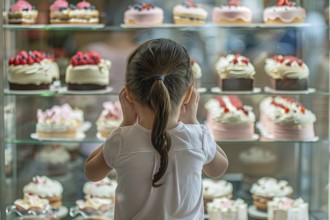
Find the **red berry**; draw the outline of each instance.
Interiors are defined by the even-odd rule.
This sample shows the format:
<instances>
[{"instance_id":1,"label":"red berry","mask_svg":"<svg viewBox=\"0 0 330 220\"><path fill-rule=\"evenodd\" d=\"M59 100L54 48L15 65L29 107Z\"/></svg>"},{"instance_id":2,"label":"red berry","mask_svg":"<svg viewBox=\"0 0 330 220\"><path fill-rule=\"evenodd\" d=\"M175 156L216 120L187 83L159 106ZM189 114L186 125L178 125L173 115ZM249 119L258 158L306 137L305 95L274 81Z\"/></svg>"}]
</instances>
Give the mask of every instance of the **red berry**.
<instances>
[{"instance_id":1,"label":"red berry","mask_svg":"<svg viewBox=\"0 0 330 220\"><path fill-rule=\"evenodd\" d=\"M219 96L215 99L217 99L221 107L226 108L226 104L221 96Z\"/></svg>"},{"instance_id":2,"label":"red berry","mask_svg":"<svg viewBox=\"0 0 330 220\"><path fill-rule=\"evenodd\" d=\"M245 63L247 66L249 63L249 59L242 59L241 62Z\"/></svg>"},{"instance_id":3,"label":"red berry","mask_svg":"<svg viewBox=\"0 0 330 220\"><path fill-rule=\"evenodd\" d=\"M225 106L224 112L226 113L230 112L228 108L226 107Z\"/></svg>"},{"instance_id":4,"label":"red berry","mask_svg":"<svg viewBox=\"0 0 330 220\"><path fill-rule=\"evenodd\" d=\"M39 57L35 57L34 60L36 63L40 63L42 59Z\"/></svg>"},{"instance_id":5,"label":"red berry","mask_svg":"<svg viewBox=\"0 0 330 220\"><path fill-rule=\"evenodd\" d=\"M82 59L79 61L79 65L84 65L88 64L87 60Z\"/></svg>"},{"instance_id":6,"label":"red berry","mask_svg":"<svg viewBox=\"0 0 330 220\"><path fill-rule=\"evenodd\" d=\"M92 58L101 58L101 57L99 53L95 51L90 51L89 53L89 57Z\"/></svg>"},{"instance_id":7,"label":"red berry","mask_svg":"<svg viewBox=\"0 0 330 220\"><path fill-rule=\"evenodd\" d=\"M236 58L234 58L233 61L234 64L237 64L238 63L238 59Z\"/></svg>"},{"instance_id":8,"label":"red berry","mask_svg":"<svg viewBox=\"0 0 330 220\"><path fill-rule=\"evenodd\" d=\"M22 58L23 56L27 58L28 57L28 53L24 50L21 51L17 54L20 55Z\"/></svg>"},{"instance_id":9,"label":"red berry","mask_svg":"<svg viewBox=\"0 0 330 220\"><path fill-rule=\"evenodd\" d=\"M78 61L75 59L71 59L71 62L70 62L72 66L77 66L78 65Z\"/></svg>"},{"instance_id":10,"label":"red berry","mask_svg":"<svg viewBox=\"0 0 330 220\"><path fill-rule=\"evenodd\" d=\"M21 59L21 64L23 65L27 64L27 59Z\"/></svg>"},{"instance_id":11,"label":"red berry","mask_svg":"<svg viewBox=\"0 0 330 220\"><path fill-rule=\"evenodd\" d=\"M98 64L102 61L101 60L100 58L93 58L94 64Z\"/></svg>"},{"instance_id":12,"label":"red berry","mask_svg":"<svg viewBox=\"0 0 330 220\"><path fill-rule=\"evenodd\" d=\"M76 56L81 57L85 54L84 53L80 51L76 53Z\"/></svg>"},{"instance_id":13,"label":"red berry","mask_svg":"<svg viewBox=\"0 0 330 220\"><path fill-rule=\"evenodd\" d=\"M236 108L237 109L243 109L243 104L239 98L235 96L229 96L230 101Z\"/></svg>"},{"instance_id":14,"label":"red berry","mask_svg":"<svg viewBox=\"0 0 330 220\"><path fill-rule=\"evenodd\" d=\"M15 57L14 59L13 57L9 59L8 63L9 65L13 65L15 61Z\"/></svg>"},{"instance_id":15,"label":"red berry","mask_svg":"<svg viewBox=\"0 0 330 220\"><path fill-rule=\"evenodd\" d=\"M14 65L20 65L21 64L20 59L21 58L16 57L14 61Z\"/></svg>"},{"instance_id":16,"label":"red berry","mask_svg":"<svg viewBox=\"0 0 330 220\"><path fill-rule=\"evenodd\" d=\"M34 60L30 57L27 58L27 62L30 66L31 65L34 63Z\"/></svg>"}]
</instances>

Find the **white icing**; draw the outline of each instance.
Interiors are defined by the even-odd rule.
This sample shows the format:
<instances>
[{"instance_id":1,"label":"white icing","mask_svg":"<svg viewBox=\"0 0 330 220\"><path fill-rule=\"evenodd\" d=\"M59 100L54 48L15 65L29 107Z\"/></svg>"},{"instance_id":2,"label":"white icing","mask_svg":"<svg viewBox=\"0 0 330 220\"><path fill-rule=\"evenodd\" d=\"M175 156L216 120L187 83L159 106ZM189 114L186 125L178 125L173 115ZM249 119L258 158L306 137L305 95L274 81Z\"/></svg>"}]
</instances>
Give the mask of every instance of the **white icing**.
<instances>
[{"instance_id":1,"label":"white icing","mask_svg":"<svg viewBox=\"0 0 330 220\"><path fill-rule=\"evenodd\" d=\"M70 154L62 147L57 147L47 146L49 147L45 147L36 155L36 159L40 161L40 162L54 164L64 164L70 161Z\"/></svg>"},{"instance_id":2,"label":"white icing","mask_svg":"<svg viewBox=\"0 0 330 220\"><path fill-rule=\"evenodd\" d=\"M228 97L226 96L222 96L222 97L226 104L229 110L229 112L225 112L225 110L216 99L210 99L205 105L205 107L208 111L209 115L211 119L217 122L226 123L251 123L255 122L255 116L252 110L252 107L248 106L244 106L244 109L247 110L248 114L247 114L242 110L238 109L233 105L231 103Z\"/></svg>"},{"instance_id":3,"label":"white icing","mask_svg":"<svg viewBox=\"0 0 330 220\"><path fill-rule=\"evenodd\" d=\"M173 8L173 15L176 16L181 17L185 17L198 18L204 20L206 19L208 14L206 10L204 8L200 7L187 7L181 4L177 5Z\"/></svg>"},{"instance_id":4,"label":"white icing","mask_svg":"<svg viewBox=\"0 0 330 220\"><path fill-rule=\"evenodd\" d=\"M247 205L242 199L232 200L231 200L227 198L218 198L211 201L213 202L207 203L207 210L210 216L209 220L246 220L248 219L247 214Z\"/></svg>"},{"instance_id":5,"label":"white icing","mask_svg":"<svg viewBox=\"0 0 330 220\"><path fill-rule=\"evenodd\" d=\"M115 191L117 186L117 182L113 180L111 180L107 177L102 180L97 182L88 182L84 184L83 188L83 192L87 195L104 198L110 198L114 196L115 195Z\"/></svg>"},{"instance_id":6,"label":"white icing","mask_svg":"<svg viewBox=\"0 0 330 220\"><path fill-rule=\"evenodd\" d=\"M61 183L59 181L53 180L45 176L37 176L33 178L33 181L28 184L29 185L24 186L23 191L25 193L29 193L37 195L43 198L48 197L55 196L59 196L61 195L63 191L63 187Z\"/></svg>"},{"instance_id":7,"label":"white icing","mask_svg":"<svg viewBox=\"0 0 330 220\"><path fill-rule=\"evenodd\" d=\"M217 181L205 178L204 180L203 178L203 195L209 197L222 197L227 196L232 194L233 188L232 184L224 180L221 180Z\"/></svg>"},{"instance_id":8,"label":"white icing","mask_svg":"<svg viewBox=\"0 0 330 220\"><path fill-rule=\"evenodd\" d=\"M269 58L270 59L266 59L265 70L267 74L273 78L278 79L288 78L293 79L300 79L307 78L309 75L309 69L305 63L303 63L301 67L296 61L292 62L291 66L286 65L290 60L285 58L284 62L281 63Z\"/></svg>"},{"instance_id":9,"label":"white icing","mask_svg":"<svg viewBox=\"0 0 330 220\"><path fill-rule=\"evenodd\" d=\"M86 196L85 196L84 200L80 200L76 201L76 203L79 209L83 210L86 209L90 209L95 210L95 211L100 209L104 210L106 209L110 209L112 205L112 200L110 199L99 198L88 195Z\"/></svg>"},{"instance_id":10,"label":"white icing","mask_svg":"<svg viewBox=\"0 0 330 220\"><path fill-rule=\"evenodd\" d=\"M271 6L273 7L269 7L265 8L264 13L264 21L266 22L270 20L280 19L282 22L289 23L293 21L296 19L304 20L306 13L305 9L301 7L289 6Z\"/></svg>"},{"instance_id":11,"label":"white icing","mask_svg":"<svg viewBox=\"0 0 330 220\"><path fill-rule=\"evenodd\" d=\"M271 152L271 151L263 149L257 147L253 147L249 149L240 153L239 155L239 159L245 163L253 164L254 163L270 163L276 161L277 158L276 155Z\"/></svg>"},{"instance_id":12,"label":"white icing","mask_svg":"<svg viewBox=\"0 0 330 220\"><path fill-rule=\"evenodd\" d=\"M247 59L246 57L240 56L237 57L237 63L232 62L235 58L235 55L231 54L229 54L225 57L220 57L216 64L215 68L221 79L234 78L248 78L253 79L255 74L255 69L253 65L249 62L245 63L241 61Z\"/></svg>"},{"instance_id":13,"label":"white icing","mask_svg":"<svg viewBox=\"0 0 330 220\"><path fill-rule=\"evenodd\" d=\"M263 177L256 182L258 183L254 183L251 188L251 193L258 196L269 197L282 196L286 196L290 195L293 191L292 187L289 185L287 181L283 180L277 180L273 178L269 177Z\"/></svg>"},{"instance_id":14,"label":"white icing","mask_svg":"<svg viewBox=\"0 0 330 220\"><path fill-rule=\"evenodd\" d=\"M294 200L287 197L275 197L271 202L270 200L267 204L268 210L268 219L275 220L307 220L309 219L308 208L308 204L304 202L301 198Z\"/></svg>"},{"instance_id":15,"label":"white icing","mask_svg":"<svg viewBox=\"0 0 330 220\"><path fill-rule=\"evenodd\" d=\"M123 117L122 112L121 105L119 101L117 101L114 103L113 103L111 101L103 103L104 110L101 113L96 123L98 130L107 130L111 131L113 128L117 128L121 124Z\"/></svg>"},{"instance_id":16,"label":"white icing","mask_svg":"<svg viewBox=\"0 0 330 220\"><path fill-rule=\"evenodd\" d=\"M45 58L44 60L50 64L48 64L49 66L49 71L48 69L49 74L53 77L51 78L54 79L58 80L60 77L60 72L59 67L57 63L52 61L52 60Z\"/></svg>"},{"instance_id":17,"label":"white icing","mask_svg":"<svg viewBox=\"0 0 330 220\"><path fill-rule=\"evenodd\" d=\"M43 199L39 197L36 195L32 195L25 193L23 199L19 199L14 202L15 205L21 207L19 208L23 208L25 210L35 210L36 208L39 209L43 210L49 208L49 202L47 199Z\"/></svg>"}]
</instances>

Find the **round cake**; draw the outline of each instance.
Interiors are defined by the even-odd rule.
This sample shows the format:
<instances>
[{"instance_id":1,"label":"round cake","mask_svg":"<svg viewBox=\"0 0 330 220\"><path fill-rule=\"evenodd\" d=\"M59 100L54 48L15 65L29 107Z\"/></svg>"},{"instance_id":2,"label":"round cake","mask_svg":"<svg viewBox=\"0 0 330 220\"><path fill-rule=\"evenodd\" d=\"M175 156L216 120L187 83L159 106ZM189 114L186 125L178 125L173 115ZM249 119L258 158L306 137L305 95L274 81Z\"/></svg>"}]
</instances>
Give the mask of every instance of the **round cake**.
<instances>
[{"instance_id":1,"label":"round cake","mask_svg":"<svg viewBox=\"0 0 330 220\"><path fill-rule=\"evenodd\" d=\"M36 195L43 199L48 199L49 203L52 208L60 208L62 205L62 199L63 187L61 183L59 181L53 180L45 176L35 176L37 177L33 177L33 180L23 188L23 192L26 193L33 195Z\"/></svg>"},{"instance_id":2,"label":"round cake","mask_svg":"<svg viewBox=\"0 0 330 220\"><path fill-rule=\"evenodd\" d=\"M35 24L37 19L38 13L34 6L33 6L28 2L24 0L18 0L18 1L11 5L8 14L7 12L8 18L8 23L11 24L24 24L28 25L31 24Z\"/></svg>"},{"instance_id":3,"label":"round cake","mask_svg":"<svg viewBox=\"0 0 330 220\"><path fill-rule=\"evenodd\" d=\"M102 138L106 138L111 134L113 130L119 127L122 121L123 117L120 101L113 102L109 101L104 103L103 104L104 109L101 113L99 117L96 122L97 128L99 134Z\"/></svg>"},{"instance_id":4,"label":"round cake","mask_svg":"<svg viewBox=\"0 0 330 220\"><path fill-rule=\"evenodd\" d=\"M296 6L296 3L289 0L277 0L277 4L278 5L265 8L263 14L264 22L270 24L280 24L295 23L299 23L303 22L306 16L306 12L305 9L299 6Z\"/></svg>"},{"instance_id":5,"label":"round cake","mask_svg":"<svg viewBox=\"0 0 330 220\"><path fill-rule=\"evenodd\" d=\"M173 9L173 16L174 22L175 24L194 25L204 25L208 14L206 10L199 5L198 5L192 0L187 0L180 4L176 5Z\"/></svg>"},{"instance_id":6,"label":"round cake","mask_svg":"<svg viewBox=\"0 0 330 220\"><path fill-rule=\"evenodd\" d=\"M207 204L207 211L209 215L209 220L248 220L247 208L247 204L241 199L233 200L231 200L227 198L220 198L216 199L212 202Z\"/></svg>"},{"instance_id":7,"label":"round cake","mask_svg":"<svg viewBox=\"0 0 330 220\"><path fill-rule=\"evenodd\" d=\"M256 181L258 182L253 184L250 190L253 199L253 203L256 207L258 210L262 211L267 212L267 202L272 201L275 197L284 196L288 196L292 194L293 190L291 186L289 185L287 181L283 180L277 180L273 178L269 177L263 177Z\"/></svg>"},{"instance_id":8,"label":"round cake","mask_svg":"<svg viewBox=\"0 0 330 220\"><path fill-rule=\"evenodd\" d=\"M108 177L107 177L102 180L97 182L86 182L83 187L83 193L84 191L85 195L89 195L93 197L107 199L111 199L114 203L115 199L115 192L117 185L117 181L109 179Z\"/></svg>"},{"instance_id":9,"label":"round cake","mask_svg":"<svg viewBox=\"0 0 330 220\"><path fill-rule=\"evenodd\" d=\"M217 98L211 99L207 102L205 106L207 110L207 124L214 138L218 141L245 140L249 140L253 139L254 133L254 128L255 116L250 106L246 106L242 103L238 97L234 96L218 96Z\"/></svg>"},{"instance_id":10,"label":"round cake","mask_svg":"<svg viewBox=\"0 0 330 220\"><path fill-rule=\"evenodd\" d=\"M219 24L250 24L252 21L252 10L249 8L245 6L241 5L241 3L237 0L230 0L227 4L219 7L215 7L213 10L212 17L213 22Z\"/></svg>"},{"instance_id":11,"label":"round cake","mask_svg":"<svg viewBox=\"0 0 330 220\"><path fill-rule=\"evenodd\" d=\"M16 56L9 59L8 76L9 88L12 90L39 90L48 89L53 80L53 78L57 78L59 74L57 64L49 56L45 56L45 53L37 51L27 51L22 50Z\"/></svg>"},{"instance_id":12,"label":"round cake","mask_svg":"<svg viewBox=\"0 0 330 220\"><path fill-rule=\"evenodd\" d=\"M206 209L207 202L208 203L214 201L214 199L219 198L225 197L228 198L232 198L233 187L232 184L224 180L220 180L218 181L207 178L204 178L203 181L203 193L204 205Z\"/></svg>"},{"instance_id":13,"label":"round cake","mask_svg":"<svg viewBox=\"0 0 330 220\"><path fill-rule=\"evenodd\" d=\"M145 26L152 25L158 25L163 23L164 15L164 13L162 9L152 4L137 3L139 4L130 5L128 9L125 11L124 16L124 24L129 25L147 25Z\"/></svg>"},{"instance_id":14,"label":"round cake","mask_svg":"<svg viewBox=\"0 0 330 220\"><path fill-rule=\"evenodd\" d=\"M227 54L229 55L220 57L215 66L215 68L219 76L219 83L221 90L226 91L249 91L253 90L254 78L256 72L254 67L251 63L249 59L239 54L233 55L235 54Z\"/></svg>"},{"instance_id":15,"label":"round cake","mask_svg":"<svg viewBox=\"0 0 330 220\"><path fill-rule=\"evenodd\" d=\"M81 52L77 52L71 59L70 65L67 67L65 80L67 84L67 90L99 90L106 89L107 85L109 84L109 80L110 76L109 70L111 67L111 61L102 59L100 55L94 51L86 53Z\"/></svg>"},{"instance_id":16,"label":"round cake","mask_svg":"<svg viewBox=\"0 0 330 220\"><path fill-rule=\"evenodd\" d=\"M306 203L300 198L294 200L287 197L276 197L272 201L268 202L267 207L268 205L268 219L271 220L308 220L309 218L309 213L308 204Z\"/></svg>"}]
</instances>

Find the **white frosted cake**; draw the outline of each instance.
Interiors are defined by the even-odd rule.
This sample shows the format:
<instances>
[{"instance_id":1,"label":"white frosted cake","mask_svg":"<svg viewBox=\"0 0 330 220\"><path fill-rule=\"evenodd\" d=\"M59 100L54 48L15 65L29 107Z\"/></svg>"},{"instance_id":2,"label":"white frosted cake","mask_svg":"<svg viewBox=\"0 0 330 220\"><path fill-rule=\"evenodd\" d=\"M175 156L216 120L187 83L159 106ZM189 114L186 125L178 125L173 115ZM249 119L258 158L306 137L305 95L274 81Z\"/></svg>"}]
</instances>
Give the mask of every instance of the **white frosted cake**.
<instances>
[{"instance_id":1,"label":"white frosted cake","mask_svg":"<svg viewBox=\"0 0 330 220\"><path fill-rule=\"evenodd\" d=\"M245 204L243 200L239 199L235 200L231 200L227 198L217 198L219 199L214 199L214 201L210 203L207 204L207 211L209 215L209 220L246 220L248 219L247 210L247 204Z\"/></svg>"},{"instance_id":2,"label":"white frosted cake","mask_svg":"<svg viewBox=\"0 0 330 220\"><path fill-rule=\"evenodd\" d=\"M287 197L276 197L272 201L268 202L268 220L308 220L309 218L308 208L308 204L304 202L301 198L294 200Z\"/></svg>"},{"instance_id":3,"label":"white frosted cake","mask_svg":"<svg viewBox=\"0 0 330 220\"><path fill-rule=\"evenodd\" d=\"M103 138L105 138L112 133L112 131L119 127L121 123L123 118L121 105L119 101L113 102L109 101L103 103L103 108L104 108L96 122L97 128L99 135Z\"/></svg>"},{"instance_id":4,"label":"white frosted cake","mask_svg":"<svg viewBox=\"0 0 330 220\"><path fill-rule=\"evenodd\" d=\"M94 197L107 199L111 199L114 201L116 186L117 188L117 181L111 179L107 177L106 176L103 180L96 182L86 182L83 187L83 192L87 195L93 196Z\"/></svg>"}]
</instances>

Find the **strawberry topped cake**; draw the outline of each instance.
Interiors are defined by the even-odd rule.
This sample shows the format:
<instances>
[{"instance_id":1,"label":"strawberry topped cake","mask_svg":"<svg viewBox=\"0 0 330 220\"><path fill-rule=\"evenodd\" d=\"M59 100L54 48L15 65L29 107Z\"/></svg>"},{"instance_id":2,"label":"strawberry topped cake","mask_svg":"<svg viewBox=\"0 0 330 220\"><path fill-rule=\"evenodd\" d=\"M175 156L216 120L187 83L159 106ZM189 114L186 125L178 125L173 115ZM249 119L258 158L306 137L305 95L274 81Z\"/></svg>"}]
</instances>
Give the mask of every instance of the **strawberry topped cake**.
<instances>
[{"instance_id":1,"label":"strawberry topped cake","mask_svg":"<svg viewBox=\"0 0 330 220\"><path fill-rule=\"evenodd\" d=\"M9 59L8 76L9 88L12 90L35 90L48 89L53 80L59 78L59 69L57 64L52 56L50 56L43 52L37 51L23 51L25 50L19 52L16 56Z\"/></svg>"},{"instance_id":2,"label":"strawberry topped cake","mask_svg":"<svg viewBox=\"0 0 330 220\"><path fill-rule=\"evenodd\" d=\"M7 12L8 19L8 23L11 24L35 24L38 15L38 11L36 10L34 6L33 6L28 2L24 0L18 0L18 1L11 5L8 14Z\"/></svg>"},{"instance_id":3,"label":"strawberry topped cake","mask_svg":"<svg viewBox=\"0 0 330 220\"><path fill-rule=\"evenodd\" d=\"M227 54L229 55L220 57L216 64L215 68L219 76L220 80L220 86L223 91L238 91L253 90L255 70L254 66L251 63L249 59L239 54L234 55L232 54Z\"/></svg>"},{"instance_id":4,"label":"strawberry topped cake","mask_svg":"<svg viewBox=\"0 0 330 220\"><path fill-rule=\"evenodd\" d=\"M270 85L272 89L277 90L308 90L308 83L309 69L305 63L301 60L293 56L286 56L278 55L271 58L266 59L265 70L266 74L270 77Z\"/></svg>"},{"instance_id":5,"label":"strawberry topped cake","mask_svg":"<svg viewBox=\"0 0 330 220\"><path fill-rule=\"evenodd\" d=\"M200 5L196 4L193 0L187 0L182 3L177 5L173 8L173 15L174 23L176 24L197 25L201 25L205 24L208 14L206 10Z\"/></svg>"},{"instance_id":6,"label":"strawberry topped cake","mask_svg":"<svg viewBox=\"0 0 330 220\"><path fill-rule=\"evenodd\" d=\"M279 24L296 23L300 23L304 21L306 14L306 13L305 9L299 6L296 6L296 3L289 0L277 0L277 4L278 5L265 8L263 13L264 21L265 23L272 24Z\"/></svg>"},{"instance_id":7,"label":"strawberry topped cake","mask_svg":"<svg viewBox=\"0 0 330 220\"><path fill-rule=\"evenodd\" d=\"M152 4L139 3L137 4L130 5L124 14L124 24L129 25L158 25L163 23L164 15L163 9L160 8Z\"/></svg>"},{"instance_id":8,"label":"strawberry topped cake","mask_svg":"<svg viewBox=\"0 0 330 220\"><path fill-rule=\"evenodd\" d=\"M84 53L82 52L77 52L71 59L70 64L66 70L66 75L65 80L67 84L67 90L98 90L105 89L109 83L109 70L111 67L111 61L107 60L101 58L100 54L94 51Z\"/></svg>"},{"instance_id":9,"label":"strawberry topped cake","mask_svg":"<svg viewBox=\"0 0 330 220\"><path fill-rule=\"evenodd\" d=\"M253 139L254 135L254 128L255 116L250 106L245 106L238 97L234 96L218 96L217 98L211 99L207 102L205 106L208 112L207 119L207 123L212 134L217 141L236 140L249 140Z\"/></svg>"},{"instance_id":10,"label":"strawberry topped cake","mask_svg":"<svg viewBox=\"0 0 330 220\"><path fill-rule=\"evenodd\" d=\"M251 9L247 7L242 5L239 0L230 0L227 4L219 7L215 7L213 10L212 19L214 23L221 24L250 24L252 21L252 11Z\"/></svg>"},{"instance_id":11,"label":"strawberry topped cake","mask_svg":"<svg viewBox=\"0 0 330 220\"><path fill-rule=\"evenodd\" d=\"M311 140L315 138L314 129L313 125L316 120L315 115L311 111L306 109L301 103L288 96L277 96L275 97L268 97L262 100L260 104L260 124L261 130L265 136L272 139L281 140Z\"/></svg>"}]
</instances>

